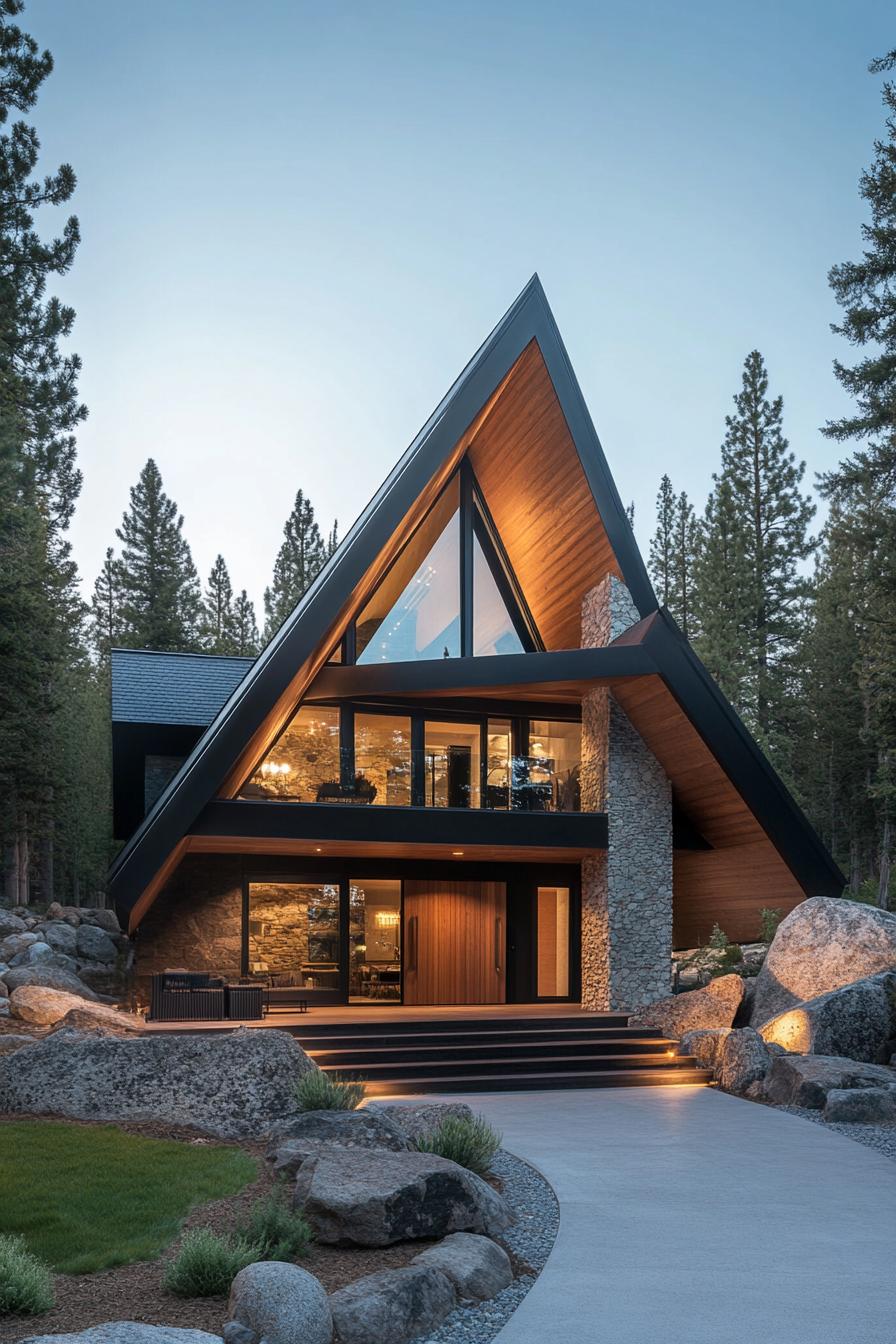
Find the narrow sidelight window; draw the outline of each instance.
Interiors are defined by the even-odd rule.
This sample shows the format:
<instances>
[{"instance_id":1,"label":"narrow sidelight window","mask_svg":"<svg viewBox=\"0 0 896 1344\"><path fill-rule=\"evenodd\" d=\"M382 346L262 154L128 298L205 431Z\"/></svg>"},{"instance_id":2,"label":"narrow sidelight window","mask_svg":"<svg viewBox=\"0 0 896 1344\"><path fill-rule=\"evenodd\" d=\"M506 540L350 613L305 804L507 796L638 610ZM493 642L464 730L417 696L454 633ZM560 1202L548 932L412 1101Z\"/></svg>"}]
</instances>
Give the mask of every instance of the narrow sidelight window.
<instances>
[{"instance_id":1,"label":"narrow sidelight window","mask_svg":"<svg viewBox=\"0 0 896 1344\"><path fill-rule=\"evenodd\" d=\"M350 952L349 999L360 1001L397 1002L401 999L401 881L396 879L358 879L350 882Z\"/></svg>"},{"instance_id":2,"label":"narrow sidelight window","mask_svg":"<svg viewBox=\"0 0 896 1344\"><path fill-rule=\"evenodd\" d=\"M537 997L542 998L563 998L569 995L569 942L570 920L570 893L567 887L537 887Z\"/></svg>"},{"instance_id":3,"label":"narrow sidelight window","mask_svg":"<svg viewBox=\"0 0 896 1344\"><path fill-rule=\"evenodd\" d=\"M498 719L488 719L486 742L487 746L486 775L484 806L491 809L509 810L511 803L512 754L512 726L510 720Z\"/></svg>"}]
</instances>

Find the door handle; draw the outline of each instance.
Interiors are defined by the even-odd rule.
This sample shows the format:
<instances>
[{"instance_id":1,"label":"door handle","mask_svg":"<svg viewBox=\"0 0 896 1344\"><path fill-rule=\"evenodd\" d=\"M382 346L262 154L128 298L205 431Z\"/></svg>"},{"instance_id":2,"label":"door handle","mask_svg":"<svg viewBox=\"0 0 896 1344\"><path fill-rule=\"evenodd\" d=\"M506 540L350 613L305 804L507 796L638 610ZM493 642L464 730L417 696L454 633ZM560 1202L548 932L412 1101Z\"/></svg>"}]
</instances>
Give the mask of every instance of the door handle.
<instances>
[{"instance_id":1,"label":"door handle","mask_svg":"<svg viewBox=\"0 0 896 1344\"><path fill-rule=\"evenodd\" d=\"M495 922L495 967L496 973L500 975L502 971L503 955L503 941L502 937L503 927L503 922L500 917L496 917Z\"/></svg>"},{"instance_id":2,"label":"door handle","mask_svg":"<svg viewBox=\"0 0 896 1344\"><path fill-rule=\"evenodd\" d=\"M417 968L418 932L418 917L413 915L408 922L408 945L407 970L416 972Z\"/></svg>"}]
</instances>

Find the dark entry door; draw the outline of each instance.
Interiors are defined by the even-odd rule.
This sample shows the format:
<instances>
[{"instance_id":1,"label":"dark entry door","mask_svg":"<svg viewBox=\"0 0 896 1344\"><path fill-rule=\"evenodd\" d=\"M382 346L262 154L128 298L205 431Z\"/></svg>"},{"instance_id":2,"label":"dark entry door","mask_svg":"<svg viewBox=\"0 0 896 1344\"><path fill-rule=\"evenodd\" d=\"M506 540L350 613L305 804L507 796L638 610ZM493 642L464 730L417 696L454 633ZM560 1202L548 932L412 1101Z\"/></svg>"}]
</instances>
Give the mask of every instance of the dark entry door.
<instances>
[{"instance_id":1,"label":"dark entry door","mask_svg":"<svg viewBox=\"0 0 896 1344\"><path fill-rule=\"evenodd\" d=\"M506 1002L506 892L505 883L475 882L404 881L404 933L403 1000L406 1005L492 1004Z\"/></svg>"}]
</instances>

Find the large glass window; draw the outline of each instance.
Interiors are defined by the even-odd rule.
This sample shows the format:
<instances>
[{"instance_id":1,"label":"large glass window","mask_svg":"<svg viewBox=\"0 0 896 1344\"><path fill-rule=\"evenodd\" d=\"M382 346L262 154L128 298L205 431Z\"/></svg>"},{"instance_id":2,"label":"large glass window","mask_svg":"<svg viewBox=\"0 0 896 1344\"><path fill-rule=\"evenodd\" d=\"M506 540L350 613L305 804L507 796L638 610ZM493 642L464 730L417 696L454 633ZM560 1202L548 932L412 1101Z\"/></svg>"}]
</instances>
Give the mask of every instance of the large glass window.
<instances>
[{"instance_id":1,"label":"large glass window","mask_svg":"<svg viewBox=\"0 0 896 1344\"><path fill-rule=\"evenodd\" d=\"M521 806L532 810L551 811L580 811L580 795L581 723L546 720L531 720L529 724L529 752L519 789Z\"/></svg>"},{"instance_id":2,"label":"large glass window","mask_svg":"<svg viewBox=\"0 0 896 1344\"><path fill-rule=\"evenodd\" d=\"M401 881L392 879L359 879L350 883L350 998L360 1001L397 1002L401 996Z\"/></svg>"},{"instance_id":3,"label":"large glass window","mask_svg":"<svg viewBox=\"0 0 896 1344\"><path fill-rule=\"evenodd\" d=\"M331 884L251 882L249 887L248 934L248 971L251 977L266 981L272 988L298 987L306 990L339 988L339 887Z\"/></svg>"},{"instance_id":4,"label":"large glass window","mask_svg":"<svg viewBox=\"0 0 896 1344\"><path fill-rule=\"evenodd\" d=\"M479 725L426 721L424 729L424 801L426 806L445 807L476 807L480 806L481 730Z\"/></svg>"},{"instance_id":5,"label":"large glass window","mask_svg":"<svg viewBox=\"0 0 896 1344\"><path fill-rule=\"evenodd\" d=\"M523 652L523 646L503 599L478 537L474 532L473 543L474 560L473 591L473 654L477 656Z\"/></svg>"},{"instance_id":6,"label":"large glass window","mask_svg":"<svg viewBox=\"0 0 896 1344\"><path fill-rule=\"evenodd\" d=\"M409 805L411 801L411 725L409 716L363 713L356 713L354 718L355 730L355 787L363 801L379 804L396 805Z\"/></svg>"},{"instance_id":7,"label":"large glass window","mask_svg":"<svg viewBox=\"0 0 896 1344\"><path fill-rule=\"evenodd\" d=\"M339 791L340 775L340 736L338 708L303 706L295 715L256 771L239 792L242 799L260 798L284 801L303 802L325 801L328 796Z\"/></svg>"},{"instance_id":8,"label":"large glass window","mask_svg":"<svg viewBox=\"0 0 896 1344\"><path fill-rule=\"evenodd\" d=\"M359 616L356 623L356 661L360 664L434 659L460 656L460 613L458 484L456 478L444 491Z\"/></svg>"}]
</instances>

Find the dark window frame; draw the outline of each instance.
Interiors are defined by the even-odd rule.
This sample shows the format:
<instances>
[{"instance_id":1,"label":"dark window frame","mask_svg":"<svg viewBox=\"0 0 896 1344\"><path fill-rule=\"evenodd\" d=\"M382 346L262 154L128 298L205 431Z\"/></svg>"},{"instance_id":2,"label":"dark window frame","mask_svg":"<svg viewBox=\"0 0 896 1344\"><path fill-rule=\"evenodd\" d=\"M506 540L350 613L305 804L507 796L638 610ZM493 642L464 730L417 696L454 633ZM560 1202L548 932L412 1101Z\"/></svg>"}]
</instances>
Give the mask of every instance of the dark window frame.
<instances>
[{"instance_id":1,"label":"dark window frame","mask_svg":"<svg viewBox=\"0 0 896 1344\"><path fill-rule=\"evenodd\" d=\"M524 652L544 651L544 645L517 581L470 463L465 457L448 479L437 497L399 551L390 568L400 564L405 551L446 492L457 483L459 499L458 515L460 532L459 557L460 657L473 657L474 639L474 536L478 540L493 578ZM356 665L356 618L349 623L342 641L343 665ZM365 606L372 596L372 591L361 605Z\"/></svg>"},{"instance_id":2,"label":"dark window frame","mask_svg":"<svg viewBox=\"0 0 896 1344\"><path fill-rule=\"evenodd\" d=\"M579 707L559 704L544 705L515 703L508 705L496 700L480 701L481 709L458 708L456 704L443 705L426 701L384 702L321 700L299 704L283 728L284 733L304 705L311 705L319 709L337 709L340 715L339 729L341 781L346 788L351 787L357 774L355 719L360 714L408 718L410 727L410 808L425 808L425 783L422 764L425 753L425 726L428 721L454 722L459 725L478 726L480 735L480 802L478 810L501 811L506 809L487 809L482 801L486 798L488 764L487 741L489 720L509 720L511 727L511 759L528 759L531 720L546 720L582 724ZM260 768L262 757L253 774Z\"/></svg>"},{"instance_id":3,"label":"dark window frame","mask_svg":"<svg viewBox=\"0 0 896 1344\"><path fill-rule=\"evenodd\" d=\"M340 913L340 976L338 990L309 990L303 995L320 1004L340 1003L364 1010L367 1000L351 1001L349 967L350 945L349 889L353 880L383 878L401 883L402 968L404 964L405 882L409 880L503 881L506 885L508 908L505 924L507 979L507 1003L580 1002L581 996L581 875L579 865L506 863L479 861L417 860L374 858L366 860L304 857L291 862L281 856L256 856L243 867L242 886L241 966L244 977L248 974L250 886L255 883L294 885L332 885L339 889ZM567 997L546 999L537 997L537 935L536 892L539 885L567 886L570 890L570 979ZM527 946L517 958L512 940L521 932L511 914L512 902L519 912L527 911ZM404 1001L403 973L399 999L380 1006L400 1006Z\"/></svg>"}]
</instances>

